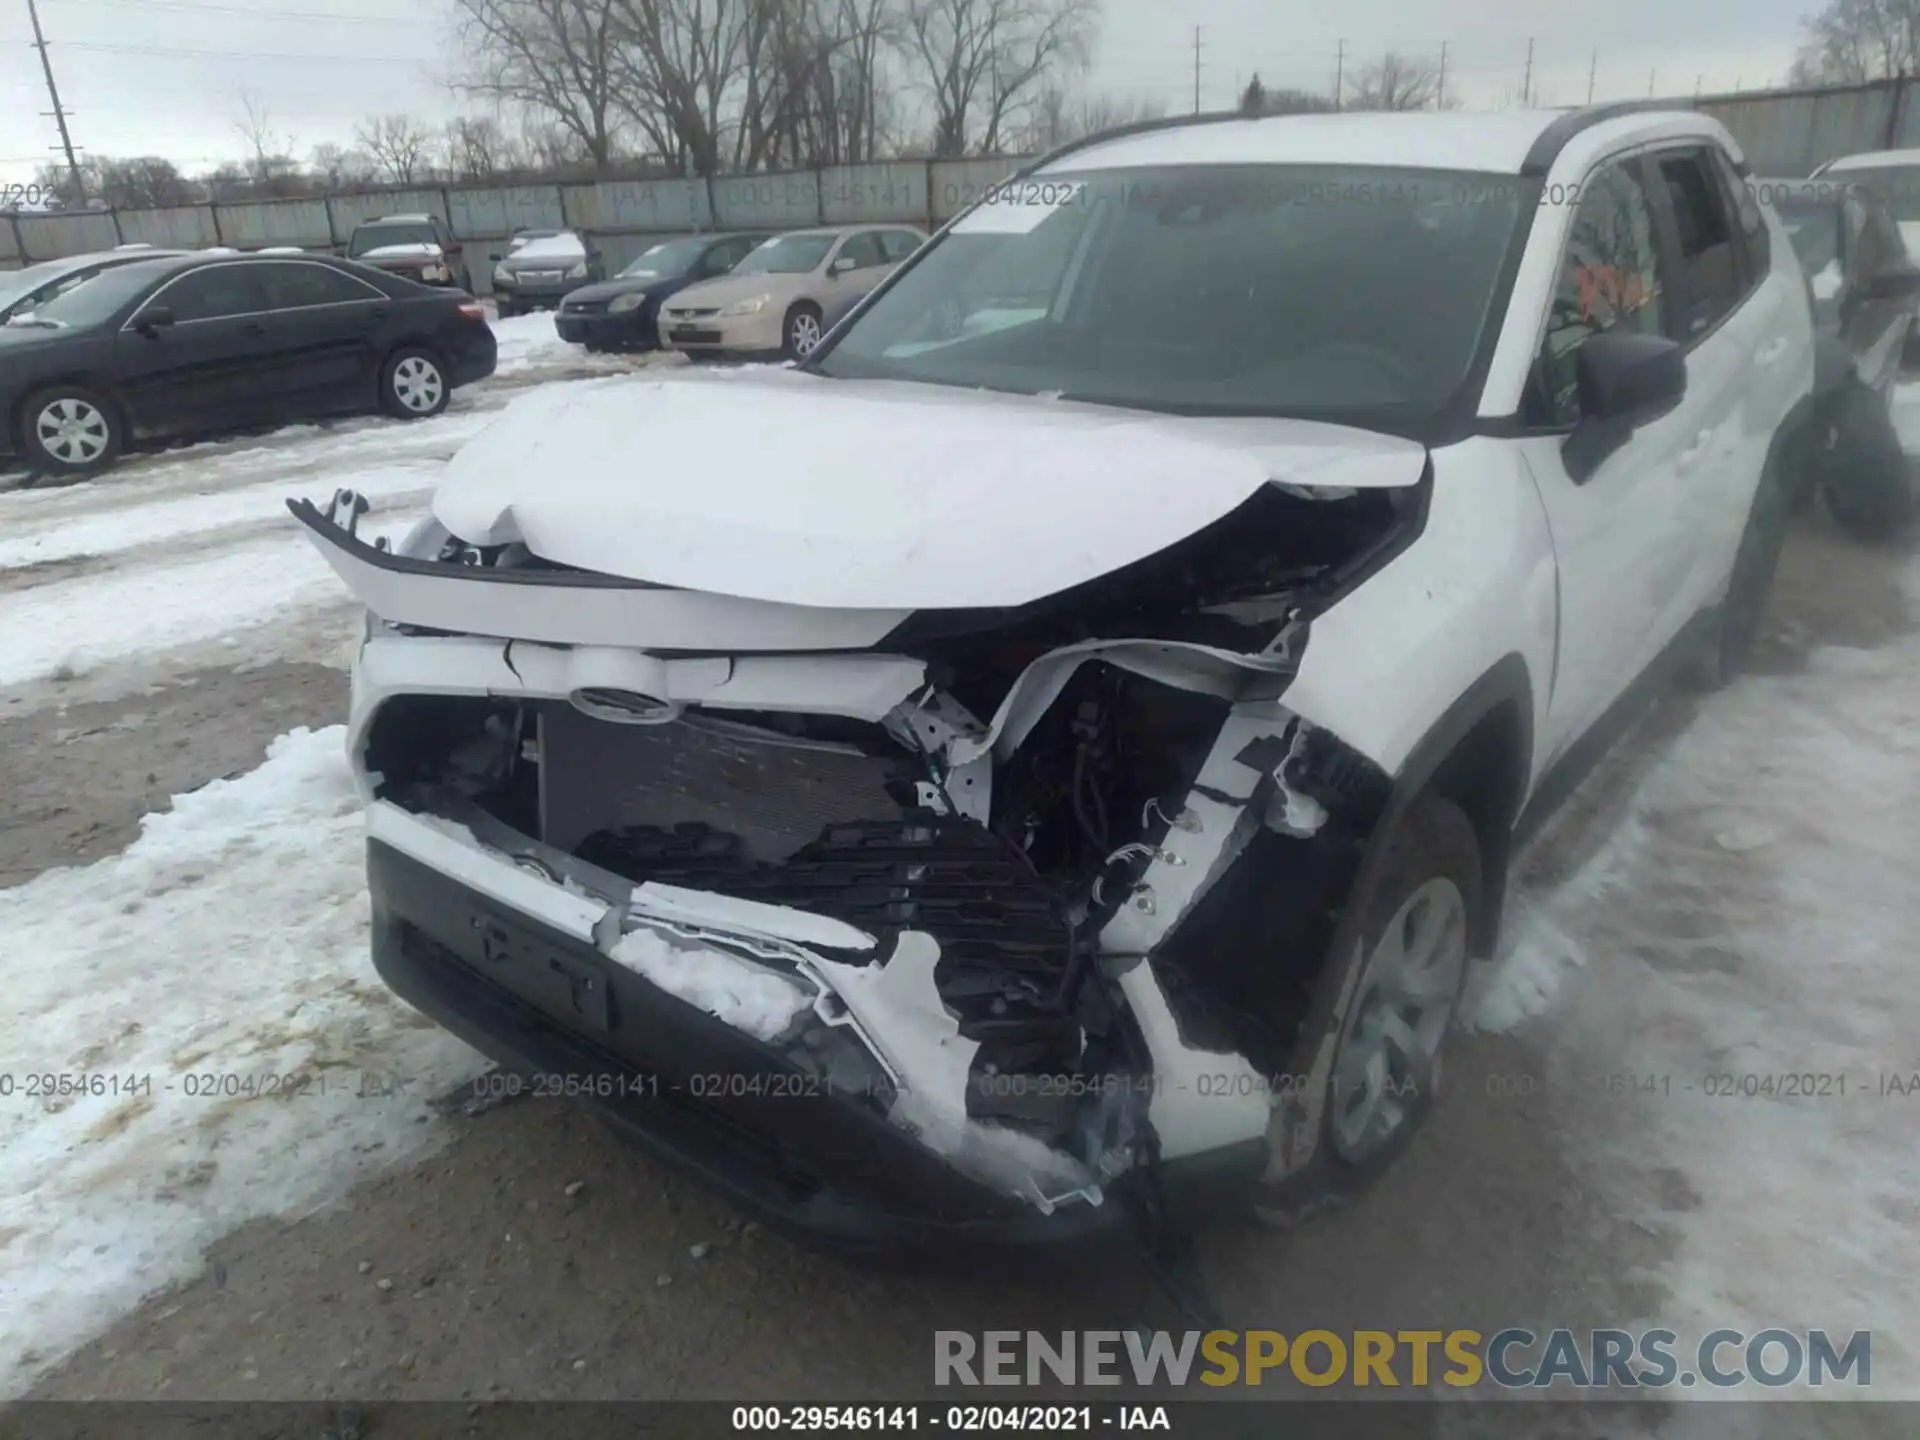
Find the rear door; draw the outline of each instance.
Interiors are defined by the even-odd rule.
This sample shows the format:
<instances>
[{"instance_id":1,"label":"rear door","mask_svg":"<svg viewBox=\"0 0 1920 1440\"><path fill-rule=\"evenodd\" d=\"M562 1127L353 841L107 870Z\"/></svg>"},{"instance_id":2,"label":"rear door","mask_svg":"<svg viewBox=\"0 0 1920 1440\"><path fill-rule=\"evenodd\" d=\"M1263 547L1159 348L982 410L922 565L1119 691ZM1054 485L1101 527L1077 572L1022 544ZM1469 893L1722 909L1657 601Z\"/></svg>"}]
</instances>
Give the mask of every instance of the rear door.
<instances>
[{"instance_id":1,"label":"rear door","mask_svg":"<svg viewBox=\"0 0 1920 1440\"><path fill-rule=\"evenodd\" d=\"M118 388L129 409L135 429L145 433L173 433L230 428L269 422L274 414L271 397L260 381L259 368L267 337L266 300L254 262L241 262L198 267L160 286L122 328L115 341ZM143 332L140 327L148 311L170 309L174 323Z\"/></svg>"},{"instance_id":2,"label":"rear door","mask_svg":"<svg viewBox=\"0 0 1920 1440\"><path fill-rule=\"evenodd\" d=\"M1684 546L1680 530L1681 456L1701 426L1685 404L1640 426L1587 476L1576 480L1562 457L1568 437L1583 418L1575 371L1579 348L1596 334L1614 331L1670 336L1680 324L1672 257L1661 246L1647 173L1636 159L1617 159L1601 164L1581 182L1554 293L1529 382L1523 414L1528 432L1518 441L1535 478L1552 535L1559 577L1558 636L1541 745L1544 766L1553 762L1621 696L1660 644L1683 566Z\"/></svg>"},{"instance_id":3,"label":"rear door","mask_svg":"<svg viewBox=\"0 0 1920 1440\"><path fill-rule=\"evenodd\" d=\"M1655 152L1646 163L1657 178L1657 206L1685 293L1682 339L1688 346L1689 391L1684 407L1697 426L1677 462L1681 488L1676 497L1682 545L1677 589L1664 598L1660 632L1666 637L1719 598L1784 409L1778 402L1782 366L1790 356L1786 305L1805 306L1802 284L1772 281L1771 237L1755 200L1718 147L1696 145Z\"/></svg>"},{"instance_id":4,"label":"rear door","mask_svg":"<svg viewBox=\"0 0 1920 1440\"><path fill-rule=\"evenodd\" d=\"M371 284L341 270L312 261L291 260L260 263L257 267L265 294L265 334L261 369L281 420L373 403L381 354L378 345L383 323L395 302Z\"/></svg>"}]
</instances>

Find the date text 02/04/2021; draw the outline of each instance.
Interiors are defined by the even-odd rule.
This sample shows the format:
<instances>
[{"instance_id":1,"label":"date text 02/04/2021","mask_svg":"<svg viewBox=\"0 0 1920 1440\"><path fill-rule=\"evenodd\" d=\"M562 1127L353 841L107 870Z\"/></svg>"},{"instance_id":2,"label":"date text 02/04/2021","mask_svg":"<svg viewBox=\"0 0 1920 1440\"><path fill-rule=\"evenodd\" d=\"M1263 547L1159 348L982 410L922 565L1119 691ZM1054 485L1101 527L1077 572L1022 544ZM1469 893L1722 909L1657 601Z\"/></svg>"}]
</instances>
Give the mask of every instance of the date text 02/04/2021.
<instances>
[{"instance_id":1,"label":"date text 02/04/2021","mask_svg":"<svg viewBox=\"0 0 1920 1440\"><path fill-rule=\"evenodd\" d=\"M745 1405L732 1407L731 1428L735 1431L775 1432L869 1431L907 1433L923 1430L970 1434L1000 1432L1086 1434L1109 1430L1173 1430L1165 1406L1121 1403L1096 1405L1005 1404L939 1406L867 1404L829 1405Z\"/></svg>"}]
</instances>

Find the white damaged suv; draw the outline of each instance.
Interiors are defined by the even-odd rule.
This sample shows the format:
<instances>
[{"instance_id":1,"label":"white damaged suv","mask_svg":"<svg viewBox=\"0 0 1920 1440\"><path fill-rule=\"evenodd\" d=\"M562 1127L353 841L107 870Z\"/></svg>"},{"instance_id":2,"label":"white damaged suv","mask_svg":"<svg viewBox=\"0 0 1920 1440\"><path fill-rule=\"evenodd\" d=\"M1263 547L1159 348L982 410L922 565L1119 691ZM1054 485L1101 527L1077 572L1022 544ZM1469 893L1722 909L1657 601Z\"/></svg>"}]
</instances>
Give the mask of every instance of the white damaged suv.
<instances>
[{"instance_id":1,"label":"white damaged suv","mask_svg":"<svg viewBox=\"0 0 1920 1440\"><path fill-rule=\"evenodd\" d=\"M1424 1115L1471 960L1494 951L1510 852L1669 668L1730 676L1751 642L1775 562L1814 364L1807 296L1778 220L1749 203L1734 142L1708 117L1623 106L1565 113L1335 115L1156 123L1051 154L940 233L793 369L628 375L545 389L518 402L455 457L428 522L392 551L356 537L352 496L292 508L371 615L355 671L349 743L367 801L375 963L394 991L540 1089L570 1095L774 1223L856 1251L1057 1244L1125 1230L1139 1207L1182 1221L1248 1206L1288 1219L1355 1188L1400 1152Z\"/></svg>"}]
</instances>

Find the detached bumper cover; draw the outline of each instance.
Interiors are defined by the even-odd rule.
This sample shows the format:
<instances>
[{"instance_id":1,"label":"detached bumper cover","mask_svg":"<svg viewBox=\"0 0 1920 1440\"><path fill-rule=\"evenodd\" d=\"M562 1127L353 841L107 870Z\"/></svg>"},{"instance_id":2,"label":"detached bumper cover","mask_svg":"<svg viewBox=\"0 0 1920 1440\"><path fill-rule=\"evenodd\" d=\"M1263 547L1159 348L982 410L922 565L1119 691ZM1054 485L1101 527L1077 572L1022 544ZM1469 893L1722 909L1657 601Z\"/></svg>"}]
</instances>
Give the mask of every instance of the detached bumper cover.
<instances>
[{"instance_id":1,"label":"detached bumper cover","mask_svg":"<svg viewBox=\"0 0 1920 1440\"><path fill-rule=\"evenodd\" d=\"M572 897L559 893L536 914L485 894L374 835L368 854L375 966L396 994L512 1072L565 1077L580 1103L666 1161L720 1191L769 1225L845 1253L895 1259L1038 1249L1084 1251L1133 1241L1132 1175L1109 1187L1103 1205L1064 1204L1047 1215L954 1169L893 1125L864 1096L835 1094L794 1066L778 1049L724 1023L607 959L564 910ZM1170 1213L1195 1220L1244 1207L1265 1163L1264 1147L1255 1145L1166 1165L1161 1176Z\"/></svg>"}]
</instances>

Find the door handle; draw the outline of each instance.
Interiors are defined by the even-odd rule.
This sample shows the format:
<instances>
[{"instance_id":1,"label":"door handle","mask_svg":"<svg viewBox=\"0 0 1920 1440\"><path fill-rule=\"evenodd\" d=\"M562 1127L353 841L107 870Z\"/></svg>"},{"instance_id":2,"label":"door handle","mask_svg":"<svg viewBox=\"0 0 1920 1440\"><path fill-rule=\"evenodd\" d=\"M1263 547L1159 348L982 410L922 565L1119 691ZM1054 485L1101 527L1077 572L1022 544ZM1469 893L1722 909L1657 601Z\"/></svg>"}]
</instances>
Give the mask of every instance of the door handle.
<instances>
[{"instance_id":1,"label":"door handle","mask_svg":"<svg viewBox=\"0 0 1920 1440\"><path fill-rule=\"evenodd\" d=\"M390 307L384 304L377 304L370 308L369 312L372 317L378 319L385 319L390 313Z\"/></svg>"}]
</instances>

